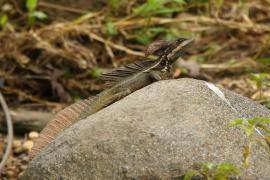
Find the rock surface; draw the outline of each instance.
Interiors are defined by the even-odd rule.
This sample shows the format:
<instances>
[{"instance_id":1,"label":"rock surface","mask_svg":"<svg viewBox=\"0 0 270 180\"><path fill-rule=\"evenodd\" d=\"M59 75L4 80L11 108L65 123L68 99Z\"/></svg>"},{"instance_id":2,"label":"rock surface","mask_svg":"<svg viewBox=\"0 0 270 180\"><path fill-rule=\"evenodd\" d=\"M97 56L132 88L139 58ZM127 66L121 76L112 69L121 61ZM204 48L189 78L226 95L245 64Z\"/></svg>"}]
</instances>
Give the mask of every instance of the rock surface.
<instances>
[{"instance_id":1,"label":"rock surface","mask_svg":"<svg viewBox=\"0 0 270 180\"><path fill-rule=\"evenodd\" d=\"M191 79L182 79L157 82L134 93L80 122L65 131L39 155L34 159L26 171L23 179L106 179L169 179L180 176L195 164L203 162L220 163L226 162L231 163L241 168L242 164L242 150L247 141L241 128L226 129L225 126L240 115L244 117L270 117L270 111L262 106L246 98L226 90L222 90L227 98L238 112L238 114L212 91L208 88L205 82ZM270 159L267 153L258 146L253 152L250 162L250 167L246 170L242 169L242 179L266 179L270 177Z\"/></svg>"}]
</instances>

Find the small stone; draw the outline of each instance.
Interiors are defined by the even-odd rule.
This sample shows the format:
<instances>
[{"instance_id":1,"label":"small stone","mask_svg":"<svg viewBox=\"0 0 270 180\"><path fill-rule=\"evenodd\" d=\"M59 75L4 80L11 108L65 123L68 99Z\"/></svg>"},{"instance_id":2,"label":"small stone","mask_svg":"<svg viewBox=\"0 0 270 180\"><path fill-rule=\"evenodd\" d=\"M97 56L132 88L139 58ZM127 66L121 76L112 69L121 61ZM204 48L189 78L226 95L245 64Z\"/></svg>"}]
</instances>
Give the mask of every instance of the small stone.
<instances>
[{"instance_id":1,"label":"small stone","mask_svg":"<svg viewBox=\"0 0 270 180\"><path fill-rule=\"evenodd\" d=\"M13 147L14 149L18 148L22 146L22 144L20 140L14 140L13 143Z\"/></svg>"},{"instance_id":2,"label":"small stone","mask_svg":"<svg viewBox=\"0 0 270 180\"><path fill-rule=\"evenodd\" d=\"M34 141L29 140L25 142L24 141L23 148L29 152L29 150L30 152L32 148L34 143L32 142Z\"/></svg>"},{"instance_id":3,"label":"small stone","mask_svg":"<svg viewBox=\"0 0 270 180\"><path fill-rule=\"evenodd\" d=\"M11 4L7 3L3 5L1 9L3 12L8 12L12 10L13 8Z\"/></svg>"},{"instance_id":4,"label":"small stone","mask_svg":"<svg viewBox=\"0 0 270 180\"><path fill-rule=\"evenodd\" d=\"M29 139L33 140L34 139L38 138L39 137L39 133L35 131L33 131L29 133Z\"/></svg>"},{"instance_id":5,"label":"small stone","mask_svg":"<svg viewBox=\"0 0 270 180\"><path fill-rule=\"evenodd\" d=\"M20 168L21 171L22 169L22 171L26 169L27 167L27 165L22 165L18 168Z\"/></svg>"},{"instance_id":6,"label":"small stone","mask_svg":"<svg viewBox=\"0 0 270 180\"><path fill-rule=\"evenodd\" d=\"M15 175L14 171L9 170L7 171L6 172L6 176L9 178L16 176Z\"/></svg>"},{"instance_id":7,"label":"small stone","mask_svg":"<svg viewBox=\"0 0 270 180\"><path fill-rule=\"evenodd\" d=\"M31 159L27 156L26 156L22 158L22 163L26 163Z\"/></svg>"}]
</instances>

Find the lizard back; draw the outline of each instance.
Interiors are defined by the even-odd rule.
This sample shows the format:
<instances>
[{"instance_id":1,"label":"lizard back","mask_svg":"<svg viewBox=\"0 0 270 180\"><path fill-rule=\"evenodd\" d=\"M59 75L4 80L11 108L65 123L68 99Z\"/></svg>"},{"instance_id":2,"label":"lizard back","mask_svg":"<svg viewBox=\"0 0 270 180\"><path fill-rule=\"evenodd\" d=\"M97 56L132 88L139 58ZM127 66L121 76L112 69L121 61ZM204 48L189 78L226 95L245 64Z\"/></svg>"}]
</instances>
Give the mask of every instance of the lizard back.
<instances>
[{"instance_id":1,"label":"lizard back","mask_svg":"<svg viewBox=\"0 0 270 180\"><path fill-rule=\"evenodd\" d=\"M140 72L148 68L149 68L158 63L157 61L150 60L152 61L144 61L138 62L121 67L115 70L110 73L105 74L101 76L101 79L107 82L110 87L107 91L106 89L96 96L85 99L71 105L58 112L55 116L46 126L41 132L39 138L34 142L34 146L30 154L31 159L52 141L63 131L78 121L96 112L110 104L119 99L119 97L114 97L113 94L122 89L118 88L124 88L123 86L122 80L127 79L135 74ZM134 91L142 87L137 87L133 88L133 92ZM150 81L145 83L150 84Z\"/></svg>"}]
</instances>

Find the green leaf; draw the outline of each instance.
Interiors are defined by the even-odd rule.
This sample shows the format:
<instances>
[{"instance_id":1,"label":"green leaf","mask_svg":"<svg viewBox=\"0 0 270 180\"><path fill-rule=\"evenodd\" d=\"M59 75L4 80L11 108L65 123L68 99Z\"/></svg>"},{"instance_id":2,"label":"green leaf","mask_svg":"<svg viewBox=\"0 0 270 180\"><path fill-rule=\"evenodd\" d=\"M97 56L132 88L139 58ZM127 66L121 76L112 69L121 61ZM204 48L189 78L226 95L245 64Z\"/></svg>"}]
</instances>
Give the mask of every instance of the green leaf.
<instances>
[{"instance_id":1,"label":"green leaf","mask_svg":"<svg viewBox=\"0 0 270 180\"><path fill-rule=\"evenodd\" d=\"M44 12L40 11L34 11L33 14L34 17L41 20L46 19L48 17Z\"/></svg>"},{"instance_id":2,"label":"green leaf","mask_svg":"<svg viewBox=\"0 0 270 180\"><path fill-rule=\"evenodd\" d=\"M250 124L244 124L240 127L242 127L247 137L248 137L253 134L253 133L255 126Z\"/></svg>"},{"instance_id":3,"label":"green leaf","mask_svg":"<svg viewBox=\"0 0 270 180\"><path fill-rule=\"evenodd\" d=\"M0 16L0 27L4 27L6 24L8 20L8 16L7 15L4 15Z\"/></svg>"},{"instance_id":4,"label":"green leaf","mask_svg":"<svg viewBox=\"0 0 270 180\"><path fill-rule=\"evenodd\" d=\"M93 69L93 70L91 74L92 77L95 78L99 77L100 75L104 73L104 70L100 68L97 68Z\"/></svg>"},{"instance_id":5,"label":"green leaf","mask_svg":"<svg viewBox=\"0 0 270 180\"><path fill-rule=\"evenodd\" d=\"M29 12L28 13L28 24L31 26L35 23L36 19L43 20L47 18L47 16L44 12L40 11L31 11Z\"/></svg>"},{"instance_id":6,"label":"green leaf","mask_svg":"<svg viewBox=\"0 0 270 180\"><path fill-rule=\"evenodd\" d=\"M150 43L154 38L162 33L166 33L166 29L162 27L149 27L151 28L147 28L147 30L143 29L145 30L140 30L136 31L136 40L140 43L145 45Z\"/></svg>"},{"instance_id":7,"label":"green leaf","mask_svg":"<svg viewBox=\"0 0 270 180\"><path fill-rule=\"evenodd\" d=\"M256 118L251 118L249 121L259 122L264 123L270 123L270 118L258 117L254 117Z\"/></svg>"},{"instance_id":8,"label":"green leaf","mask_svg":"<svg viewBox=\"0 0 270 180\"><path fill-rule=\"evenodd\" d=\"M244 118L238 118L228 124L227 127L232 127L238 125L242 125L244 121Z\"/></svg>"},{"instance_id":9,"label":"green leaf","mask_svg":"<svg viewBox=\"0 0 270 180\"><path fill-rule=\"evenodd\" d=\"M228 178L225 174L219 173L217 174L215 174L213 178L210 179L213 180L211 179L215 180L228 180Z\"/></svg>"},{"instance_id":10,"label":"green leaf","mask_svg":"<svg viewBox=\"0 0 270 180\"><path fill-rule=\"evenodd\" d=\"M211 170L212 170L217 166L215 164L211 163L207 163L209 162L205 163L202 165L202 172L205 174L209 174Z\"/></svg>"},{"instance_id":11,"label":"green leaf","mask_svg":"<svg viewBox=\"0 0 270 180\"><path fill-rule=\"evenodd\" d=\"M121 4L121 0L110 0L109 2L110 6L114 9L117 9Z\"/></svg>"},{"instance_id":12,"label":"green leaf","mask_svg":"<svg viewBox=\"0 0 270 180\"><path fill-rule=\"evenodd\" d=\"M34 11L35 10L37 6L38 0L27 0L26 2L26 6L29 12L30 11Z\"/></svg>"},{"instance_id":13,"label":"green leaf","mask_svg":"<svg viewBox=\"0 0 270 180\"><path fill-rule=\"evenodd\" d=\"M33 11L32 11L28 13L28 19L27 20L29 25L32 26L33 25L35 21L35 17Z\"/></svg>"},{"instance_id":14,"label":"green leaf","mask_svg":"<svg viewBox=\"0 0 270 180\"><path fill-rule=\"evenodd\" d=\"M268 118L258 117L254 117L256 118L249 118L251 119L243 118L238 118L233 121L229 123L227 127L232 127L237 125L241 125L241 126L245 132L245 133L248 137L253 134L255 127L258 127L262 129L267 133L270 133L270 129L266 126L261 123L270 123L270 119Z\"/></svg>"},{"instance_id":15,"label":"green leaf","mask_svg":"<svg viewBox=\"0 0 270 180\"><path fill-rule=\"evenodd\" d=\"M265 80L265 78L269 75L266 73L252 73L251 76L252 80L257 81L255 82L260 82L264 80Z\"/></svg>"},{"instance_id":16,"label":"green leaf","mask_svg":"<svg viewBox=\"0 0 270 180\"><path fill-rule=\"evenodd\" d=\"M258 61L258 62L267 64L270 63L270 57L259 57L261 58L257 58L256 61Z\"/></svg>"},{"instance_id":17,"label":"green leaf","mask_svg":"<svg viewBox=\"0 0 270 180\"><path fill-rule=\"evenodd\" d=\"M183 11L183 8L181 6L177 7L174 6L176 6L175 3L178 5L182 5L186 3L182 0L176 0L172 1L168 0L147 0L147 2L142 5L141 5L138 7L133 9L133 13L136 15L143 16L149 16L161 14L165 14L169 15L173 13L174 12L179 12ZM172 2L174 3L171 3Z\"/></svg>"},{"instance_id":18,"label":"green leaf","mask_svg":"<svg viewBox=\"0 0 270 180\"><path fill-rule=\"evenodd\" d=\"M228 175L230 174L239 176L240 174L240 170L233 165L234 164L227 163L223 163L219 165L218 165L217 169L219 173L224 173L222 174Z\"/></svg>"},{"instance_id":19,"label":"green leaf","mask_svg":"<svg viewBox=\"0 0 270 180\"><path fill-rule=\"evenodd\" d=\"M195 176L199 174L199 172L194 170L189 170L191 171L186 172L183 180L191 180L193 176Z\"/></svg>"},{"instance_id":20,"label":"green leaf","mask_svg":"<svg viewBox=\"0 0 270 180\"><path fill-rule=\"evenodd\" d=\"M117 35L117 29L116 29L111 21L108 21L106 24L106 30L109 35Z\"/></svg>"}]
</instances>

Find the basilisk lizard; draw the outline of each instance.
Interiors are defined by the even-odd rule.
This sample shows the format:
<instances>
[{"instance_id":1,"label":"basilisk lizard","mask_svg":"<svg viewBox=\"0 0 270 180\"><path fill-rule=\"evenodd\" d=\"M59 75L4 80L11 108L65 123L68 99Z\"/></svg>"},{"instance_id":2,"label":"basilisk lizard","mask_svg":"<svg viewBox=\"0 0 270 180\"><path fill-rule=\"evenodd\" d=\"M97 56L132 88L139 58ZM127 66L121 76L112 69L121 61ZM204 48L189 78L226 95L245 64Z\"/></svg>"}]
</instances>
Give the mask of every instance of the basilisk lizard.
<instances>
[{"instance_id":1,"label":"basilisk lizard","mask_svg":"<svg viewBox=\"0 0 270 180\"><path fill-rule=\"evenodd\" d=\"M159 80L168 78L171 66L182 54L185 47L191 43L191 39L180 38L172 41L157 41L150 44L146 49L145 55L147 56L151 54L159 56L157 60L149 60L137 62L133 64L130 64L115 70L110 73L102 75L102 79L110 83L111 87L103 91L96 96L80 101L69 106L59 112L47 125L41 132L39 137L35 143L30 155L32 157L40 151L52 141L64 130L78 121L85 118L133 92L154 82Z\"/></svg>"}]
</instances>

